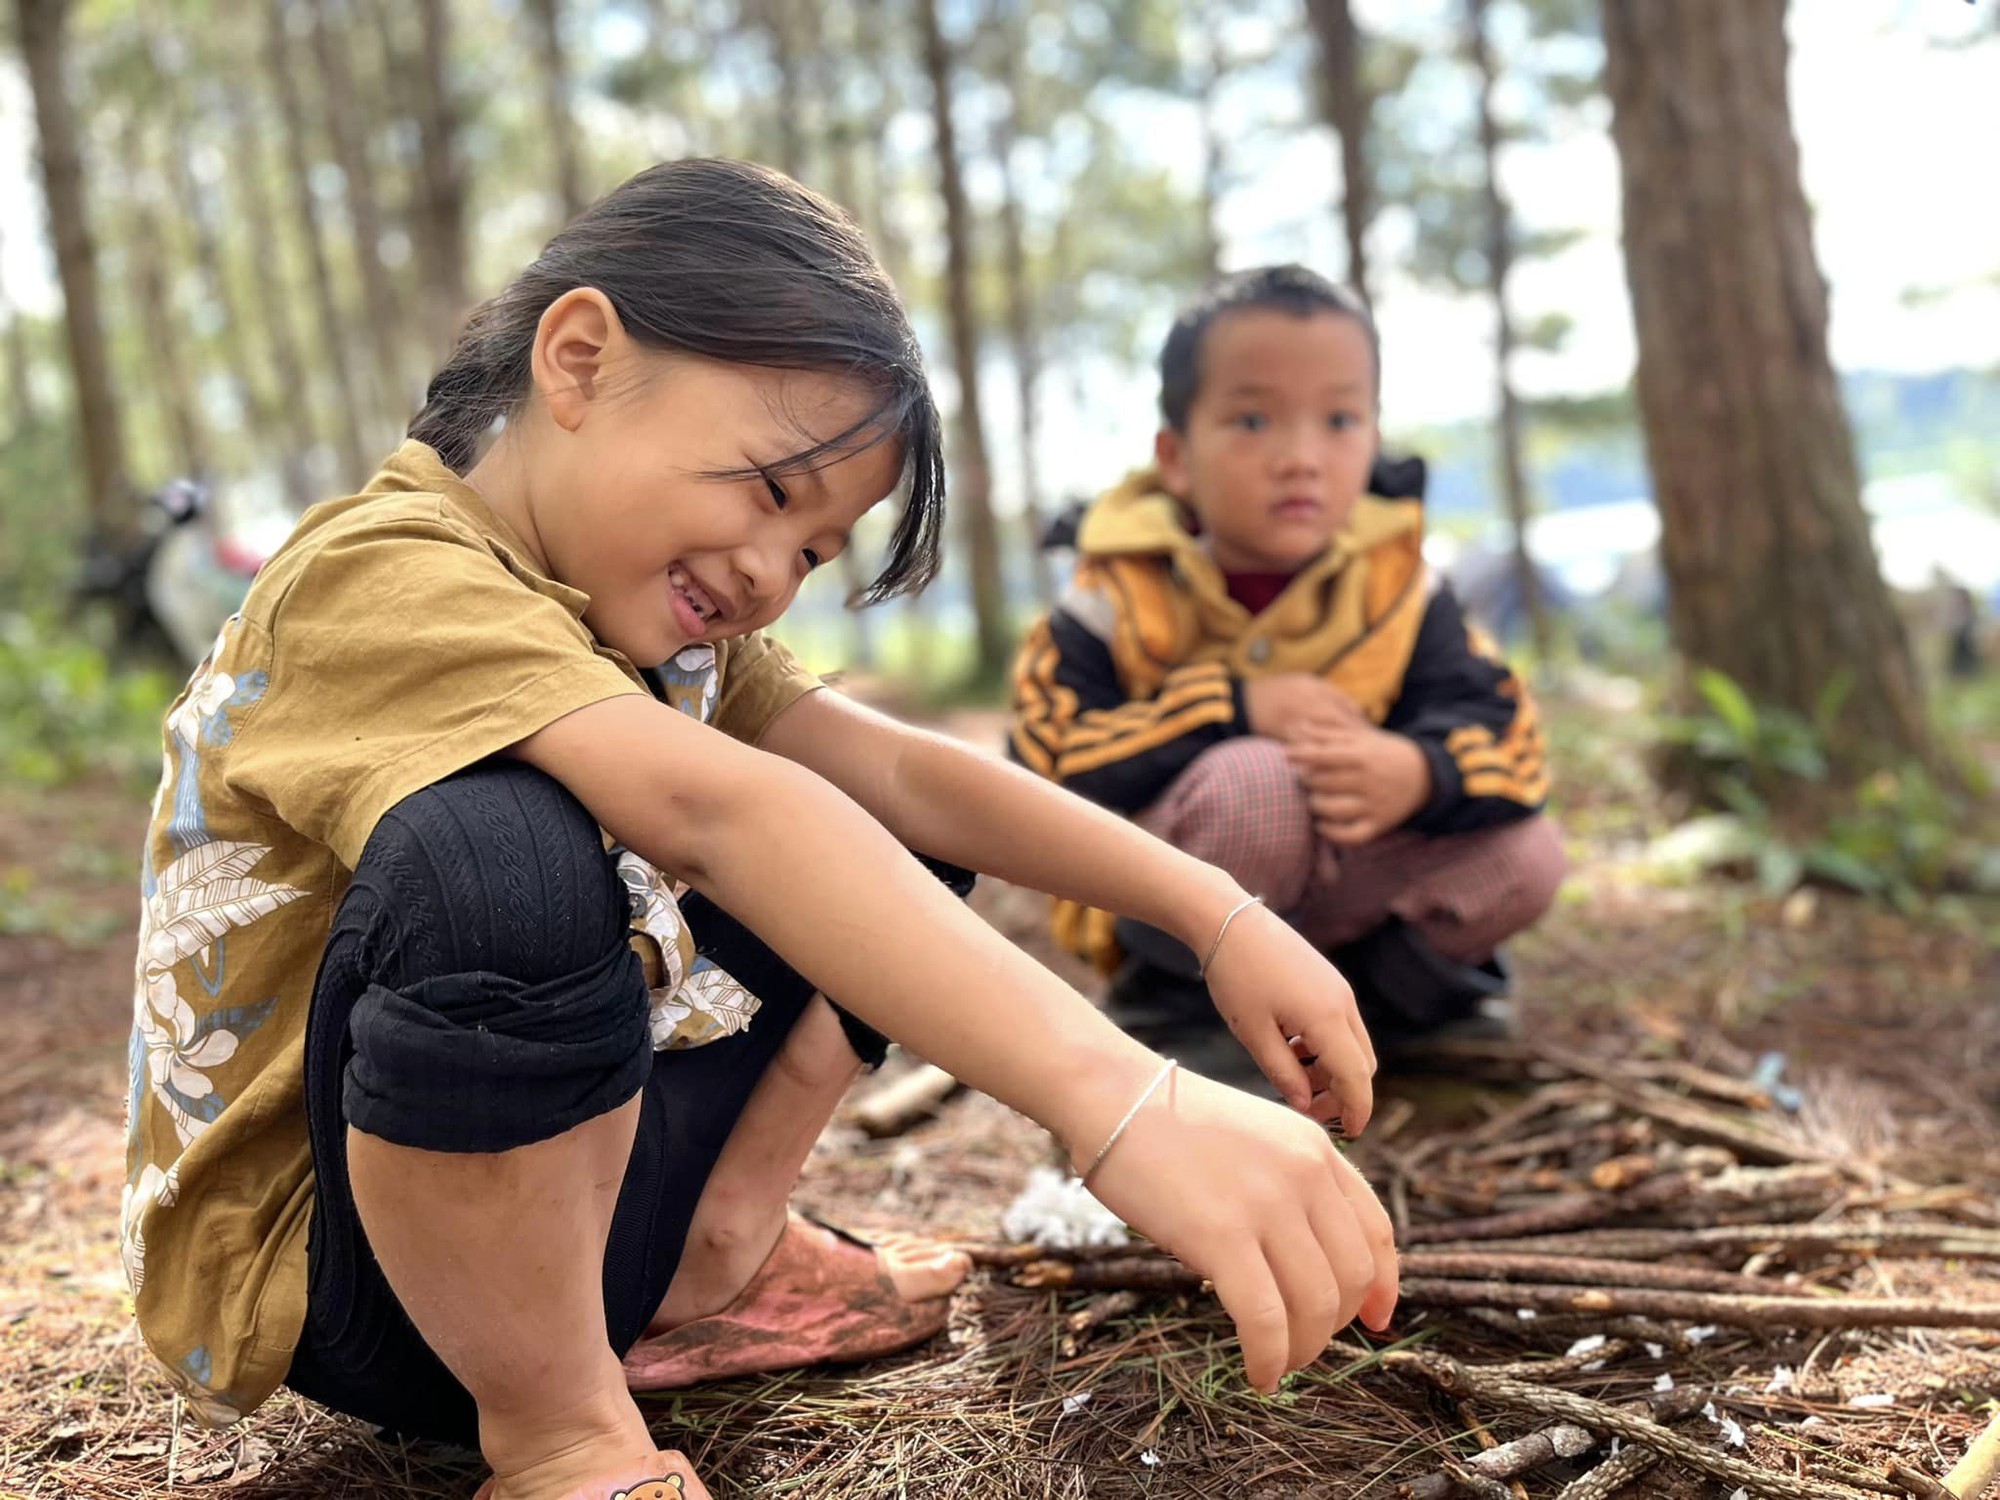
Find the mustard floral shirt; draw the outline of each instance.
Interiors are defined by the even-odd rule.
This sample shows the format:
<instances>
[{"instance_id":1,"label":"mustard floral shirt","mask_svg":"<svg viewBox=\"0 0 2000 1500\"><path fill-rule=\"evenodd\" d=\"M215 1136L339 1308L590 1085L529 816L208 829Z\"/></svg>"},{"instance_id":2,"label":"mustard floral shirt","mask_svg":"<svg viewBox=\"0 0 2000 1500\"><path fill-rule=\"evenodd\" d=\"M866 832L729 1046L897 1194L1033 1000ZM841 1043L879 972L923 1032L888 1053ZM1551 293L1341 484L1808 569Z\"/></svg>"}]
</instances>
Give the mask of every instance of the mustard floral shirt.
<instances>
[{"instance_id":1,"label":"mustard floral shirt","mask_svg":"<svg viewBox=\"0 0 2000 1500\"><path fill-rule=\"evenodd\" d=\"M314 1192L302 1081L304 1037L313 981L341 894L378 818L402 798L512 744L581 706L650 687L626 659L596 642L582 621L587 597L537 572L519 541L424 444L406 443L359 495L313 508L260 576L167 716L163 774L146 840L130 1066L128 1174L121 1221L124 1264L142 1335L202 1421L226 1425L252 1410L283 1381L306 1309L306 1234ZM723 972L695 956L667 878L627 850L618 865L632 898L635 946L647 963L655 1047L697 1046L748 1026L757 1002ZM757 636L687 648L651 675L651 689L681 710L751 743L780 711L818 685L779 645Z\"/></svg>"}]
</instances>

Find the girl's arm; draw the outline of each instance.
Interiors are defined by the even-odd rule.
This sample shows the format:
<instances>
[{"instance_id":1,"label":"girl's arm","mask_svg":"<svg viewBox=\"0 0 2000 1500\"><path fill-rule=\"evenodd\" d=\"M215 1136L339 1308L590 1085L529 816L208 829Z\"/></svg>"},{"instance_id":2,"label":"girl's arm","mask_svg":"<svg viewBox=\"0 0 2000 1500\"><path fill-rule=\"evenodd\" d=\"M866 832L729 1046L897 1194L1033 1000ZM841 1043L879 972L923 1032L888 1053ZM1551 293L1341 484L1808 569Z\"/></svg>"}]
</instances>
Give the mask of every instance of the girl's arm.
<instances>
[{"instance_id":1,"label":"girl's arm","mask_svg":"<svg viewBox=\"0 0 2000 1500\"><path fill-rule=\"evenodd\" d=\"M1209 952L1224 919L1246 895L1232 878L1110 813L1027 772L945 737L903 725L833 692L823 690L800 699L768 726L760 747L807 767L844 790L907 847L1019 884L1131 917L1175 935L1198 956ZM1272 1082L1297 1107L1323 1119L1338 1116L1347 1134L1359 1134L1371 1114L1374 1055L1347 985L1329 963L1277 916L1260 908L1237 916L1208 973L1219 1009ZM1311 1068L1301 1067L1299 1055L1318 1058ZM1287 1039L1303 1038L1297 1054Z\"/></svg>"},{"instance_id":2,"label":"girl's arm","mask_svg":"<svg viewBox=\"0 0 2000 1500\"><path fill-rule=\"evenodd\" d=\"M869 1023L1052 1130L1078 1164L1087 1164L1156 1074L1160 1061L950 896L880 824L820 775L745 746L650 699L627 694L576 711L514 747L513 753L565 784L613 836L729 909L824 991ZM1240 1329L1249 1377L1262 1388L1318 1353L1334 1330L1360 1310L1378 1327L1394 1304L1395 1260L1386 1218L1361 1180L1311 1121L1199 1078L1183 1077L1153 1096L1093 1178L1093 1189L1118 1213L1213 1281Z\"/></svg>"}]
</instances>

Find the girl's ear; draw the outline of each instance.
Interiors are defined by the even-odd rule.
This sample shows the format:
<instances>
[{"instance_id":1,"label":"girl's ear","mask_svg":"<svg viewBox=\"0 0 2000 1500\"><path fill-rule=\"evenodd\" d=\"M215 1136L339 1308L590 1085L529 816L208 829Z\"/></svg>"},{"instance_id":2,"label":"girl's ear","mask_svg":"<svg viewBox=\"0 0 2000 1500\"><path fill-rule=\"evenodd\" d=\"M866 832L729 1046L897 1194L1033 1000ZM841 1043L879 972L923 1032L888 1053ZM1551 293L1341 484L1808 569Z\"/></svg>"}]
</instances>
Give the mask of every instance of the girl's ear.
<instances>
[{"instance_id":1,"label":"girl's ear","mask_svg":"<svg viewBox=\"0 0 2000 1500\"><path fill-rule=\"evenodd\" d=\"M623 353L628 340L614 308L602 292L589 286L572 289L552 302L539 319L531 361L532 381L556 424L569 432L581 424L588 408L603 393L606 374L614 360Z\"/></svg>"},{"instance_id":2,"label":"girl's ear","mask_svg":"<svg viewBox=\"0 0 2000 1500\"><path fill-rule=\"evenodd\" d=\"M1186 443L1184 435L1170 426L1163 426L1157 432L1155 442L1155 465L1163 486L1170 494L1185 500L1188 490L1188 471L1186 459Z\"/></svg>"}]
</instances>

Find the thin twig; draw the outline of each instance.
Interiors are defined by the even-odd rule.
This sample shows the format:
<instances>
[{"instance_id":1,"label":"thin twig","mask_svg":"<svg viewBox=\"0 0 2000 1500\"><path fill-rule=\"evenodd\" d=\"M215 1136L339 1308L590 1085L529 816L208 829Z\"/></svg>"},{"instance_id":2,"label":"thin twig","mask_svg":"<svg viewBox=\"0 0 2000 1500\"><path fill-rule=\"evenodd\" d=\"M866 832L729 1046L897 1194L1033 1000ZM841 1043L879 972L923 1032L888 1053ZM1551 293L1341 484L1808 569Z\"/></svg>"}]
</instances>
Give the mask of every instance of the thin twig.
<instances>
[{"instance_id":1,"label":"thin twig","mask_svg":"<svg viewBox=\"0 0 2000 1500\"><path fill-rule=\"evenodd\" d=\"M1656 1317L1741 1327L1842 1328L1901 1327L2000 1329L2000 1304L1958 1304L1922 1299L1879 1299L1846 1297L1746 1296L1636 1288L1408 1279L1401 1284L1402 1299L1409 1304L1454 1307L1527 1308L1539 1311Z\"/></svg>"}]
</instances>

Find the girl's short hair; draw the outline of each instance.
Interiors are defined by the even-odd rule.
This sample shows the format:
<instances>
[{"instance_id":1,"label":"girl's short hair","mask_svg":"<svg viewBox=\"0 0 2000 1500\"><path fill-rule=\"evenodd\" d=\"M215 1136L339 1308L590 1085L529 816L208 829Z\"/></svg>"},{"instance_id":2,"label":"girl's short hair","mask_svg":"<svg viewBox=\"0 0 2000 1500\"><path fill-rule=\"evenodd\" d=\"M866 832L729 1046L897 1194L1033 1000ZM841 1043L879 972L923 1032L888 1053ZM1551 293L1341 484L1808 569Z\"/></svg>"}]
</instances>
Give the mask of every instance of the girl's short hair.
<instances>
[{"instance_id":1,"label":"girl's short hair","mask_svg":"<svg viewBox=\"0 0 2000 1500\"><path fill-rule=\"evenodd\" d=\"M629 335L644 346L762 367L820 371L855 380L875 398L868 412L848 429L766 468L781 473L805 471L887 440L899 444L908 494L882 571L857 597L868 604L922 589L937 573L945 482L941 423L926 380L920 349L896 290L851 219L841 209L778 172L742 161L691 159L655 165L631 178L572 220L504 291L473 311L454 351L428 387L425 405L408 430L460 474L472 467L482 438L530 394L532 348L541 316L558 297L578 287L594 287L608 298ZM715 477L754 477L754 470Z\"/></svg>"}]
</instances>

